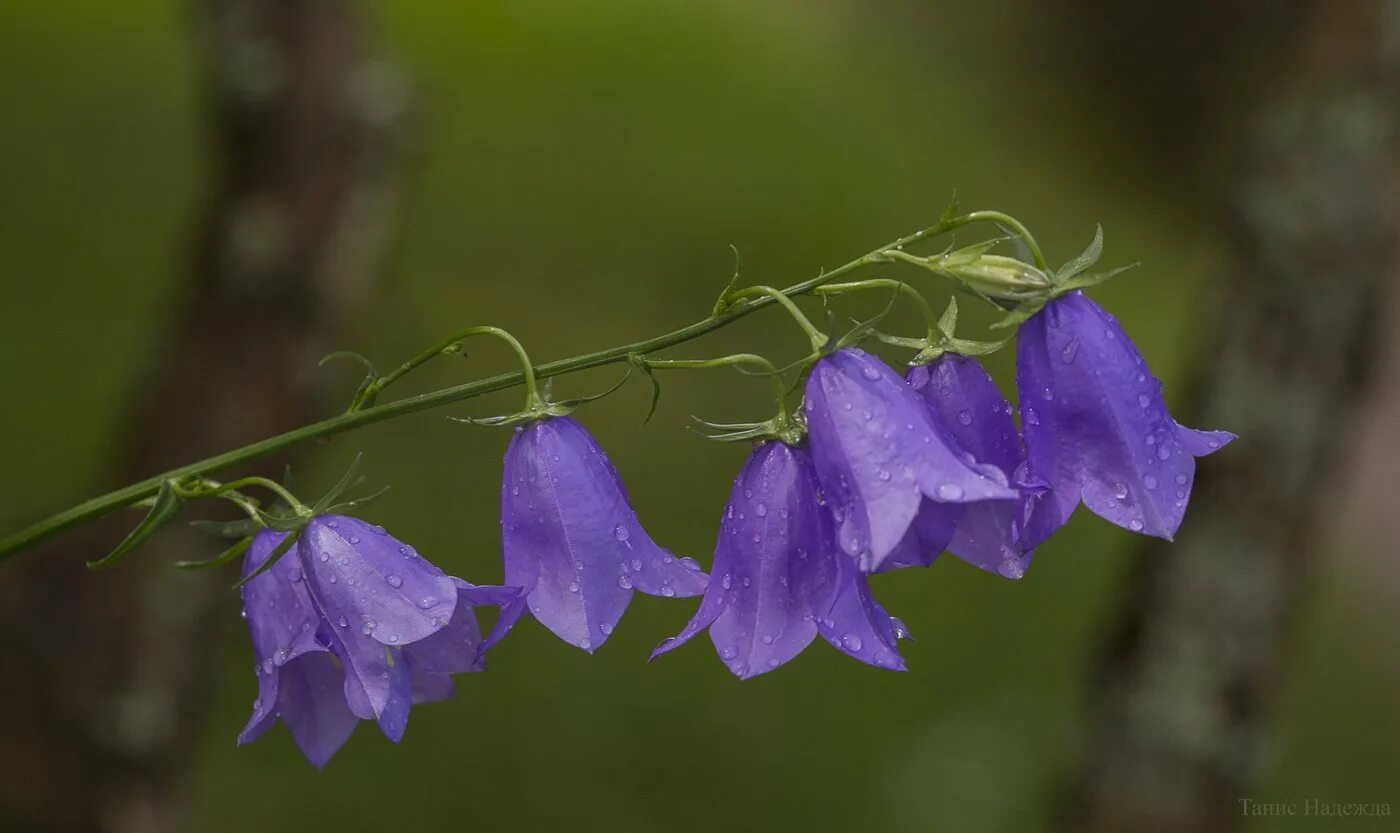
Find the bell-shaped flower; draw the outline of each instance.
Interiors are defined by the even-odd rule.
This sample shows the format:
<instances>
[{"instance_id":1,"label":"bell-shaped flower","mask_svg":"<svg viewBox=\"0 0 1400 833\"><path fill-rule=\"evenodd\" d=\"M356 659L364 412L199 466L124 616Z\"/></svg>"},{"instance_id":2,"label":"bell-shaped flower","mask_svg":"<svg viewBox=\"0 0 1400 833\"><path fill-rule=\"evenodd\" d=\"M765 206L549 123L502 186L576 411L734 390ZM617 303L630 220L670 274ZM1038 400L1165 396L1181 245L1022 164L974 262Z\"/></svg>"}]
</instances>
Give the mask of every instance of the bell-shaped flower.
<instances>
[{"instance_id":1,"label":"bell-shaped flower","mask_svg":"<svg viewBox=\"0 0 1400 833\"><path fill-rule=\"evenodd\" d=\"M1226 431L1198 431L1178 425L1166 408L1161 386L1115 318L1077 290L1052 300L1020 327L1017 340L1017 385L1025 445L1031 472L1049 483L1051 490L1041 503L1051 525L1064 524L1081 500L1097 515L1131 531L1171 539L1183 519L1194 476L1195 458L1211 454L1235 438Z\"/></svg>"},{"instance_id":2,"label":"bell-shaped flower","mask_svg":"<svg viewBox=\"0 0 1400 833\"><path fill-rule=\"evenodd\" d=\"M967 460L913 389L880 360L856 348L843 348L815 363L805 387L806 418L815 466L823 494L836 517L839 548L856 559L863 572L876 572L893 553L900 557L911 548L901 545L922 505L934 504L925 518L933 518L928 530L914 529L932 539L949 533L956 523L957 507L947 505L1018 498L1005 473L995 465ZM922 549L937 543L929 540Z\"/></svg>"},{"instance_id":3,"label":"bell-shaped flower","mask_svg":"<svg viewBox=\"0 0 1400 833\"><path fill-rule=\"evenodd\" d=\"M592 436L574 418L563 416L537 420L517 428L505 455L501 500L502 540L506 583L524 588L530 614L563 640L592 653L610 636L636 590L665 597L689 597L703 593L708 579L691 558L677 558L654 543L638 520L617 471Z\"/></svg>"},{"instance_id":4,"label":"bell-shaped flower","mask_svg":"<svg viewBox=\"0 0 1400 833\"><path fill-rule=\"evenodd\" d=\"M374 719L391 741L401 740L412 704L442 699L453 693L449 674L483 670L481 655L505 634L514 620L507 606L490 638L483 641L472 607L482 605L511 605L519 594L518 588L477 587L446 575L380 528L346 516L319 516L307 525L291 554L243 586L244 613L252 637L259 690L251 718L239 738L240 745L257 739L280 717L307 758L319 768L345 743L360 719ZM252 575L275 550L285 534L265 530L256 536L245 558L243 575Z\"/></svg>"},{"instance_id":5,"label":"bell-shaped flower","mask_svg":"<svg viewBox=\"0 0 1400 833\"><path fill-rule=\"evenodd\" d=\"M653 658L682 645L707 628L717 651L731 672L743 679L777 668L799 654L819 634L847 655L879 667L903 670L903 662L894 643L901 628L871 599L865 575L836 547L831 516L819 499L815 473L808 450L771 440L756 446L737 477L723 516L708 589L695 616L676 637L664 641L653 653Z\"/></svg>"},{"instance_id":6,"label":"bell-shaped flower","mask_svg":"<svg viewBox=\"0 0 1400 833\"><path fill-rule=\"evenodd\" d=\"M964 506L942 546L970 564L1009 578L1020 578L1028 565L1034 548L1053 530L1040 529L1032 532L1027 523L1045 488L1029 478L1021 438L1012 417L1012 407L976 358L947 352L926 365L912 367L906 375L907 384L920 396L957 448L976 461L996 466L1020 493L1018 499L982 501ZM939 529L947 529L946 511L937 516ZM913 527L921 526L930 507L926 505ZM930 559L937 551L925 551Z\"/></svg>"}]
</instances>

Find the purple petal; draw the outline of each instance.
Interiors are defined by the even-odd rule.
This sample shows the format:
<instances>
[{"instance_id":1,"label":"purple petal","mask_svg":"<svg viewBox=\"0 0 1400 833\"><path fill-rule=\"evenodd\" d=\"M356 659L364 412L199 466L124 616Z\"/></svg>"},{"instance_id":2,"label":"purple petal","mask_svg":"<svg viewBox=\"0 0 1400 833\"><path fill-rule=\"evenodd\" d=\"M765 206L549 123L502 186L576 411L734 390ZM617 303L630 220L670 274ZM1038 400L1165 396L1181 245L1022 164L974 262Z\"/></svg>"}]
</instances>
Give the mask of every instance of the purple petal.
<instances>
[{"instance_id":1,"label":"purple petal","mask_svg":"<svg viewBox=\"0 0 1400 833\"><path fill-rule=\"evenodd\" d=\"M312 764L319 768L324 766L338 749L348 740L359 721L347 706L343 688L344 672L335 665L329 653L307 655L290 663L282 669L281 693L277 704L282 718L297 745Z\"/></svg>"},{"instance_id":2,"label":"purple petal","mask_svg":"<svg viewBox=\"0 0 1400 833\"><path fill-rule=\"evenodd\" d=\"M411 675L411 700L414 705L451 699L455 691L453 682L450 676L445 674L423 673L413 668Z\"/></svg>"},{"instance_id":3,"label":"purple petal","mask_svg":"<svg viewBox=\"0 0 1400 833\"><path fill-rule=\"evenodd\" d=\"M240 736L239 743L248 743L260 736L276 720L281 671L289 663L308 652L323 652L329 649L317 641L316 636L321 620L308 595L302 571L294 555L285 558L271 569L251 581L241 589L243 608L254 649L254 667L260 684L251 719ZM242 574L246 576L262 565L287 534L264 530L256 535L244 559Z\"/></svg>"},{"instance_id":4,"label":"purple petal","mask_svg":"<svg viewBox=\"0 0 1400 833\"><path fill-rule=\"evenodd\" d=\"M858 349L848 347L822 359L814 367L806 385L806 409L813 454L820 483L838 523L838 542L845 552L860 559L862 570L877 570L903 538L924 499L948 503L1016 498L1003 473L994 466L967 462L936 423L917 395L882 362Z\"/></svg>"},{"instance_id":5,"label":"purple petal","mask_svg":"<svg viewBox=\"0 0 1400 833\"><path fill-rule=\"evenodd\" d=\"M394 647L415 643L442 628L450 621L457 602L456 587L448 575L380 528L346 516L320 516L309 522L297 544L300 566L305 572L310 592L328 621L337 622L341 616L376 641Z\"/></svg>"},{"instance_id":6,"label":"purple petal","mask_svg":"<svg viewBox=\"0 0 1400 833\"><path fill-rule=\"evenodd\" d=\"M473 588L457 579L458 599L452 618L444 628L403 649L403 655L415 673L444 675L482 670L476 661L482 637L470 600Z\"/></svg>"},{"instance_id":7,"label":"purple petal","mask_svg":"<svg viewBox=\"0 0 1400 833\"><path fill-rule=\"evenodd\" d=\"M703 592L707 578L692 561L676 558L656 545L638 522L616 473L593 438L573 418L561 417L537 421L518 430L507 449L502 490L503 547L506 583L525 587L533 616L563 640L591 652L606 641L629 603L634 588L664 596L691 596Z\"/></svg>"},{"instance_id":8,"label":"purple petal","mask_svg":"<svg viewBox=\"0 0 1400 833\"><path fill-rule=\"evenodd\" d=\"M401 614L407 599L385 604L391 582L364 584L365 580L379 576L380 572L355 565L364 536L346 531L346 537L322 533L345 527L346 518L314 519L297 542L298 559L305 568L309 595L325 625L320 634L344 667L344 697L351 712L363 719L375 719L390 738L401 737L410 703L409 667L381 639L390 643L403 642L403 633L418 633L416 617L395 616L395 623L383 624L375 617L385 610ZM404 573L414 572L412 587L422 593L422 586L433 586L436 593L427 609L432 612L446 611L446 618L436 621L434 631L445 626L457 604L452 581L443 575L448 591L439 590L424 578L437 570L415 555L400 554L395 547L393 556L402 560Z\"/></svg>"},{"instance_id":9,"label":"purple petal","mask_svg":"<svg viewBox=\"0 0 1400 833\"><path fill-rule=\"evenodd\" d=\"M942 503L924 500L904 536L876 572L884 572L907 567L927 567L949 546L965 512L973 508L987 505L992 502L981 502L973 504Z\"/></svg>"},{"instance_id":10,"label":"purple petal","mask_svg":"<svg viewBox=\"0 0 1400 833\"><path fill-rule=\"evenodd\" d=\"M1171 539L1183 518L1194 473L1194 452L1225 439L1182 431L1166 409L1159 380L1152 376L1140 354L1113 317L1078 291L1054 300L1022 326L1017 341L1017 381L1030 470L1052 484L1041 511L1051 516L1037 520L1042 526L1065 522L1080 500L1096 514L1129 530Z\"/></svg>"},{"instance_id":11,"label":"purple petal","mask_svg":"<svg viewBox=\"0 0 1400 833\"><path fill-rule=\"evenodd\" d=\"M1177 424L1178 436L1183 448L1194 457L1201 457L1210 455L1224 447L1237 438L1233 433L1219 430L1202 430L1192 429Z\"/></svg>"},{"instance_id":12,"label":"purple petal","mask_svg":"<svg viewBox=\"0 0 1400 833\"><path fill-rule=\"evenodd\" d=\"M711 640L730 671L745 679L775 669L800 653L816 636L814 604L830 598L833 581L833 533L828 513L818 503L815 473L808 451L769 441L754 450L736 481L723 519L716 554L716 586L706 594L724 599L723 610L710 627Z\"/></svg>"},{"instance_id":13,"label":"purple petal","mask_svg":"<svg viewBox=\"0 0 1400 833\"><path fill-rule=\"evenodd\" d=\"M902 636L903 628L873 599L866 576L846 559L839 559L838 583L830 609L818 622L820 635L829 643L849 656L879 668L902 671L906 669L895 642Z\"/></svg>"},{"instance_id":14,"label":"purple petal","mask_svg":"<svg viewBox=\"0 0 1400 833\"><path fill-rule=\"evenodd\" d=\"M1012 419L1012 407L976 359L948 353L927 366L912 368L906 376L909 385L918 393L957 446L981 462L997 466L1014 484L1024 461L1020 435ZM1039 500L1038 489L1020 489L1021 495L1016 501L986 501L970 504L958 520L956 529L945 545L952 553L970 564L1009 578L1020 578L1029 564L1031 547L1024 534L1024 518Z\"/></svg>"}]
</instances>

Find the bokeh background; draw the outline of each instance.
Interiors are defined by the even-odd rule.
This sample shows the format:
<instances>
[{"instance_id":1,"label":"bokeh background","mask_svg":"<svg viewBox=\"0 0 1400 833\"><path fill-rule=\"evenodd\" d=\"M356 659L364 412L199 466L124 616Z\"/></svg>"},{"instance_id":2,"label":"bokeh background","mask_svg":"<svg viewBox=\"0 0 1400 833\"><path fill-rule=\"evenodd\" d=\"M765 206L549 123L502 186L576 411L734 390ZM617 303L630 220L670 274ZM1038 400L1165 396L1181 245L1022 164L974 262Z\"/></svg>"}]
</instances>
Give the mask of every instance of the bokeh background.
<instances>
[{"instance_id":1,"label":"bokeh background","mask_svg":"<svg viewBox=\"0 0 1400 833\"><path fill-rule=\"evenodd\" d=\"M346 30L362 58L346 84L387 138L364 186L334 192L364 216L315 268L320 294L277 296L316 336L271 353L254 344L260 322L229 316L200 345L223 364L169 371L194 326L182 318L208 286L209 254L285 244L275 209L211 210L229 187L228 143L266 141L229 127L212 102L296 71L270 47L223 50L228 27L252 30L275 3L58 0L0 4L0 420L0 530L6 532L122 481L129 446L165 432L270 419L265 405L181 397L185 386L219 386L220 366L295 381L313 401L282 427L336 411L357 383L350 367L314 365L331 348L357 349L387 367L456 327L491 322L512 330L541 361L653 335L704 316L741 255L745 279L782 286L934 221L956 189L965 207L1000 207L1027 222L1056 263L1075 255L1103 223L1107 265L1144 264L1094 294L1121 319L1185 414L1197 372L1213 361L1208 331L1234 314L1211 287L1229 280L1232 241L1222 222L1254 107L1306 87L1320 4L1125 4L1111 12L1079 0L943 4L876 2L442 2L307 3L357 18ZM150 639L198 659L178 700L160 693L159 664L134 688L121 665L89 678L83 654L32 656L22 673L0 673L11 724L58 740L0 744L8 795L0 829L707 831L712 830L1041 831L1072 818L1094 712L1094 664L1115 626L1137 558L1135 537L1083 512L1039 554L1024 581L1009 582L951 560L876 581L877 596L914 631L903 676L856 665L819 642L783 671L739 684L702 640L649 666L647 652L688 618L694 603L638 596L617 634L591 658L527 621L450 703L417 709L399 747L365 725L322 773L312 769L280 728L249 748L234 746L256 690L235 593L198 594L214 625L187 632L178 616L72 634L123 592L156 611L178 607L204 579L170 571L170 547L133 555L148 582L89 577L75 548L45 550L48 593L85 586L84 605L41 607L29 626L90 645L93 665L113 665L103 646ZM1293 611L1282 628L1285 665L1266 687L1250 798L1400 803L1400 663L1392 465L1395 371L1383 363L1335 476L1316 490L1317 527ZM450 571L482 583L500 580L496 493L506 432L448 423L444 416L507 412L519 395L511 392L383 424L306 449L294 462L307 492L332 483L356 452L373 480L394 488L366 513ZM690 414L723 421L765 417L767 388L736 373L668 375L655 419L643 428L650 390L639 380L582 412L628 482L641 518L657 541L707 564L724 498L746 448L710 443L685 429ZM785 361L801 354L803 339L779 314L764 313L670 354L691 357L754 349ZM425 390L511 368L509 354L483 343L468 358L427 367L404 387ZM1394 829L1393 821L1228 819L1244 830ZM594 392L619 377L616 367L558 381L568 395ZM143 789L146 767L165 784L138 812L110 796ZM39 678L62 661L52 686L87 689L74 717ZM19 562L0 566L8 598L26 594ZM126 748L133 733L167 759L155 764ZM948 286L902 272L942 305ZM207 556L215 543L180 537L186 557ZM1011 351L989 361L1009 393ZM338 305L331 325L305 305ZM297 177L295 166L245 175ZM968 334L991 319L969 310ZM289 43L325 43L293 31Z\"/></svg>"}]
</instances>

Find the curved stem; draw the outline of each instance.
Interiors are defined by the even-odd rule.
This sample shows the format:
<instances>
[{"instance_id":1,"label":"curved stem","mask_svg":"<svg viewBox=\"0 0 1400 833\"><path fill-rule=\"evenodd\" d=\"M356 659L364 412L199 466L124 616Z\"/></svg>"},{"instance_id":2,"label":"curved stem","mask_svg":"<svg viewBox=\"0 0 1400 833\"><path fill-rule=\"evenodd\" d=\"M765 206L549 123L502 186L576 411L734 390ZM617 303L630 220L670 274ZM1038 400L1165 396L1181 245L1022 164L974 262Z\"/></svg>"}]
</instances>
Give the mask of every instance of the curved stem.
<instances>
[{"instance_id":1,"label":"curved stem","mask_svg":"<svg viewBox=\"0 0 1400 833\"><path fill-rule=\"evenodd\" d=\"M314 439L325 438L388 419L438 407L521 384L527 378L523 370L487 378L352 411L316 422L162 473L79 503L0 540L0 560L68 529L153 496L165 480L205 476ZM541 364L532 369L540 379L626 361L630 354L649 354L690 341L724 327L777 301L771 296L756 299L659 336L579 356ZM942 223L911 233L842 266L787 288L780 294L786 297L805 294L859 268L884 262L888 252L945 231Z\"/></svg>"},{"instance_id":2,"label":"curved stem","mask_svg":"<svg viewBox=\"0 0 1400 833\"><path fill-rule=\"evenodd\" d=\"M934 341L937 333L938 317L923 294L905 282L893 279L877 278L847 283L828 284L814 290L814 294L823 295L835 295L871 289L893 289L904 294L916 302L926 321L929 340Z\"/></svg>"},{"instance_id":3,"label":"curved stem","mask_svg":"<svg viewBox=\"0 0 1400 833\"><path fill-rule=\"evenodd\" d=\"M500 339L508 344L520 359L527 399L526 410L540 405L543 401L539 394L533 365L520 342L508 332L501 328L489 325L479 325L461 330L410 359L374 383L372 392L377 393L408 373L438 356L450 354L460 350L462 341L478 335L489 335Z\"/></svg>"},{"instance_id":4,"label":"curved stem","mask_svg":"<svg viewBox=\"0 0 1400 833\"><path fill-rule=\"evenodd\" d=\"M290 508L299 514L309 515L311 511L284 487L273 480L259 476L249 476L225 483L207 482L208 490L186 490L177 486L175 492L184 498L196 498L219 497L246 487L255 486L269 490L285 501Z\"/></svg>"},{"instance_id":5,"label":"curved stem","mask_svg":"<svg viewBox=\"0 0 1400 833\"><path fill-rule=\"evenodd\" d=\"M958 216L939 227L945 231L950 231L959 227L980 221L990 221L1006 227L1017 234L1023 241L1029 250L1038 268L1043 272L1049 273L1049 266L1038 244L1028 229L1018 220L1003 212L991 210L981 210Z\"/></svg>"},{"instance_id":6,"label":"curved stem","mask_svg":"<svg viewBox=\"0 0 1400 833\"><path fill-rule=\"evenodd\" d=\"M732 299L738 299L758 296L769 298L781 304L793 319L809 337L814 351L820 351L827 343L828 337L812 324L807 317L785 292L769 286L753 286L734 291L728 296Z\"/></svg>"},{"instance_id":7,"label":"curved stem","mask_svg":"<svg viewBox=\"0 0 1400 833\"><path fill-rule=\"evenodd\" d=\"M705 369L749 364L757 367L771 380L780 418L786 421L789 416L786 402L787 392L780 373L770 360L756 354L742 353L706 360L645 360L648 367L659 369Z\"/></svg>"}]
</instances>

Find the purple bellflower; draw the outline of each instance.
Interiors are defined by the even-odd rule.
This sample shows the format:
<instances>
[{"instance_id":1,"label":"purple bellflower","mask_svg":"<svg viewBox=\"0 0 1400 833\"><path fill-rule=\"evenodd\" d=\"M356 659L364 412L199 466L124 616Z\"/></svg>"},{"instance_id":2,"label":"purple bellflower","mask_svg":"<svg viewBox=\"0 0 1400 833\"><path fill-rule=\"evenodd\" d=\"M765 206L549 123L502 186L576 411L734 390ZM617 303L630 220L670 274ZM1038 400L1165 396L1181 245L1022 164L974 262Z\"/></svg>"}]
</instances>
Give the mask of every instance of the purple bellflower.
<instances>
[{"instance_id":1,"label":"purple bellflower","mask_svg":"<svg viewBox=\"0 0 1400 833\"><path fill-rule=\"evenodd\" d=\"M501 498L502 540L506 583L523 587L531 614L560 638L591 653L609 638L636 590L665 597L687 597L703 593L708 579L692 559L679 559L654 543L639 523L618 473L592 436L572 417L560 416L536 420L518 428L506 452Z\"/></svg>"},{"instance_id":2,"label":"purple bellflower","mask_svg":"<svg viewBox=\"0 0 1400 833\"><path fill-rule=\"evenodd\" d=\"M1016 580L1023 576L1033 550L1053 529L1028 530L1028 523L1044 489L1027 471L1020 435L1011 416L1013 408L975 358L947 352L927 365L912 367L905 377L908 384L923 400L954 445L977 461L996 466L1021 494L1017 500L989 500L965 505L949 528L947 513L939 504L925 504L912 528L931 527L946 535L941 546L974 566ZM931 559L939 550L929 550L927 541L923 541L925 559ZM924 519L931 510L936 513L932 519ZM923 536L939 541L936 535ZM903 553L896 560L905 561Z\"/></svg>"},{"instance_id":3,"label":"purple bellflower","mask_svg":"<svg viewBox=\"0 0 1400 833\"><path fill-rule=\"evenodd\" d=\"M837 521L837 541L844 552L856 558L863 572L876 572L889 557L902 564L921 553L941 551L956 524L960 504L989 500L1011 500L1019 497L1000 467L979 461L968 461L914 390L881 361L858 348L844 348L816 362L805 387L806 417L819 483ZM924 505L929 507L919 524L913 524Z\"/></svg>"},{"instance_id":4,"label":"purple bellflower","mask_svg":"<svg viewBox=\"0 0 1400 833\"><path fill-rule=\"evenodd\" d=\"M1115 318L1077 290L1053 300L1021 326L1017 340L1017 385L1029 469L1052 487L1041 505L1050 527L1064 524L1081 500L1102 518L1135 532L1171 539L1182 521L1194 476L1195 458L1211 454L1235 438L1226 431L1198 431L1178 425L1167 410L1161 386Z\"/></svg>"},{"instance_id":5,"label":"purple bellflower","mask_svg":"<svg viewBox=\"0 0 1400 833\"><path fill-rule=\"evenodd\" d=\"M253 642L259 691L250 720L238 739L240 744L253 742L280 717L307 758L319 768L343 745L361 719L375 719L386 736L397 743L403 737L411 704L444 699L452 694L451 674L484 670L482 655L508 631L515 618L505 609L489 639L483 640L472 607L479 605L510 605L519 595L518 588L478 587L448 576L380 528L347 516L314 517L284 561L251 580L243 588L244 612ZM265 530L257 534L245 558L244 575L252 574L271 554L286 534Z\"/></svg>"},{"instance_id":6,"label":"purple bellflower","mask_svg":"<svg viewBox=\"0 0 1400 833\"><path fill-rule=\"evenodd\" d=\"M765 673L793 659L819 635L846 654L877 667L901 670L905 667L894 642L904 631L870 596L866 576L855 568L854 560L837 550L830 513L819 499L814 467L808 450L771 440L755 447L737 478L724 513L712 567L712 579L696 614L676 637L666 640L653 653L653 658L680 646L708 627L715 648L731 672L742 679Z\"/></svg>"}]
</instances>

